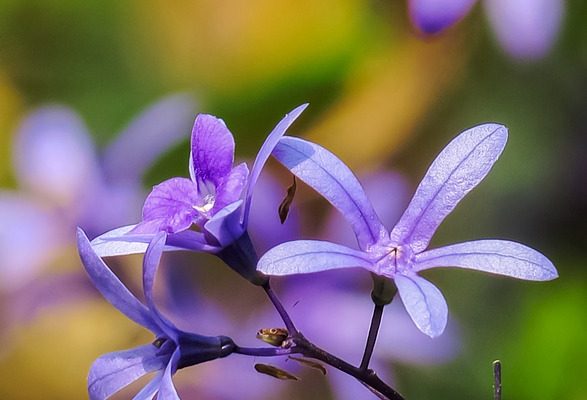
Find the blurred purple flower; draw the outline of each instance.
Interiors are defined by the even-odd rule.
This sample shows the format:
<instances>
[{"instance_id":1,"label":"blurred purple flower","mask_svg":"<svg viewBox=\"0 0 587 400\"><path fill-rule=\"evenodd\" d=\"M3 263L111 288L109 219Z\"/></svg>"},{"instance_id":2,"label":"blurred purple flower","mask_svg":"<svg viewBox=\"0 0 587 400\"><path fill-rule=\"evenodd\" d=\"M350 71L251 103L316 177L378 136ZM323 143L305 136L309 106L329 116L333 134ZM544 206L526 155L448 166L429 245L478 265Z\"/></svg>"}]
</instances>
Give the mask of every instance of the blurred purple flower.
<instances>
[{"instance_id":1,"label":"blurred purple flower","mask_svg":"<svg viewBox=\"0 0 587 400\"><path fill-rule=\"evenodd\" d=\"M190 178L172 178L154 187L144 203L142 220L138 225L119 228L98 237L92 243L99 256L110 256L144 252L147 244L158 231L168 232L167 250L182 249L212 253L217 255L239 274L254 283L260 283L260 278L255 269L257 257L246 231L254 186L264 165L281 137L308 105L301 105L282 119L268 136L258 153L250 175L245 162L233 167L235 146L233 136L222 120L209 115L201 114L197 117L193 127L189 163ZM199 231L189 229L194 227Z\"/></svg>"},{"instance_id":2,"label":"blurred purple flower","mask_svg":"<svg viewBox=\"0 0 587 400\"><path fill-rule=\"evenodd\" d=\"M561 24L565 6L563 0L484 0L489 22L501 47L511 56L517 59L524 60L538 59L546 55L556 39ZM455 24L469 12L476 0L409 0L408 4L411 21L418 30L425 34L436 34Z\"/></svg>"},{"instance_id":3,"label":"blurred purple flower","mask_svg":"<svg viewBox=\"0 0 587 400\"><path fill-rule=\"evenodd\" d=\"M432 236L441 222L456 206L462 198L484 178L503 150L507 139L507 128L496 124L484 124L463 132L447 145L430 167L406 210L391 232L384 227L357 179L345 164L322 147L298 138L284 137L276 147L273 155L294 174L321 194L343 214L354 230L360 250L325 241L304 240L285 243L270 250L259 260L258 270L269 275L285 275L314 272L341 268L362 267L378 275L393 279L408 313L418 328L424 333L432 337L440 335L446 326L448 312L446 302L440 291L431 283L416 273L427 269L451 266L472 269L524 279L542 281L557 278L555 266L539 252L514 242L499 240L484 240L460 243L426 251Z\"/></svg>"},{"instance_id":4,"label":"blurred purple flower","mask_svg":"<svg viewBox=\"0 0 587 400\"><path fill-rule=\"evenodd\" d=\"M77 226L81 226L93 235L134 220L144 194L140 177L156 157L182 138L193 113L194 103L187 95L175 95L166 98L149 108L123 131L106 149L102 158L98 155L83 121L71 110L62 106L47 106L34 111L23 120L15 138L13 157L15 175L21 191L0 190L0 225L10 228L0 231L0 288L15 290L29 282L69 244ZM30 251L30 243L35 243L35 252ZM124 154L124 164L117 157Z\"/></svg>"},{"instance_id":5,"label":"blurred purple flower","mask_svg":"<svg viewBox=\"0 0 587 400\"><path fill-rule=\"evenodd\" d=\"M234 348L234 344L231 339L223 336L209 337L186 332L179 329L160 313L154 302L153 293L153 285L167 235L160 231L151 242L143 259L143 288L146 305L140 302L122 283L95 252L83 231L78 229L78 248L82 262L90 278L95 286L109 302L130 319L153 332L157 338L153 343L128 350L110 353L100 357L93 363L88 378L88 391L91 400L107 399L113 394L148 373L158 371L154 378L134 398L151 399L156 394L159 399L180 399L172 382L172 375L179 369L230 355Z\"/></svg>"}]
</instances>

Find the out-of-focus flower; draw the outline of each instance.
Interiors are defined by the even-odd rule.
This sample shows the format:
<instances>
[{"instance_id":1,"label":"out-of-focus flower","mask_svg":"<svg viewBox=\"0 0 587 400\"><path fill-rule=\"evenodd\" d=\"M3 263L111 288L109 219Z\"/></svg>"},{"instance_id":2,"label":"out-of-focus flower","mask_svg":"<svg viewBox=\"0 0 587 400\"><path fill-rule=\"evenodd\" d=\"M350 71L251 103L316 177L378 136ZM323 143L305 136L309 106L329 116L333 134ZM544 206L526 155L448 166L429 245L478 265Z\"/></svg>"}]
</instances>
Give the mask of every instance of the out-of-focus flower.
<instances>
[{"instance_id":1,"label":"out-of-focus flower","mask_svg":"<svg viewBox=\"0 0 587 400\"><path fill-rule=\"evenodd\" d=\"M484 0L488 18L497 40L505 51L511 56L517 59L538 59L546 55L556 39L562 20L565 6L563 0ZM416 28L425 34L436 34L453 25L469 12L476 0L409 0L409 9L412 22Z\"/></svg>"},{"instance_id":2,"label":"out-of-focus flower","mask_svg":"<svg viewBox=\"0 0 587 400\"><path fill-rule=\"evenodd\" d=\"M192 99L185 95L176 95L164 99L148 109L122 132L105 150L102 158L98 155L83 121L70 109L60 106L47 106L34 111L24 119L15 138L13 157L15 175L20 187L19 191L0 190L0 226L11 228L0 231L0 287L5 290L15 290L27 283L54 259L71 242L77 225L81 226L93 235L136 218L143 192L140 180L143 173L158 155L183 138L194 108ZM30 251L30 244L35 242L35 252Z\"/></svg>"},{"instance_id":3,"label":"out-of-focus flower","mask_svg":"<svg viewBox=\"0 0 587 400\"><path fill-rule=\"evenodd\" d=\"M120 255L143 252L157 231L169 233L167 244L169 249L185 249L216 254L234 270L255 284L261 284L267 280L255 270L257 257L246 230L254 186L264 165L281 137L308 105L301 105L285 116L268 136L257 155L250 174L245 163L232 167L234 159L234 138L222 120L208 115L199 115L196 119L192 133L191 151L189 162L190 178L172 178L154 187L143 208L143 220L139 224L115 229L95 239L92 243L100 256ZM195 226L199 231L191 230Z\"/></svg>"},{"instance_id":4,"label":"out-of-focus flower","mask_svg":"<svg viewBox=\"0 0 587 400\"><path fill-rule=\"evenodd\" d=\"M158 233L149 245L143 260L143 287L146 305L142 303L131 293L93 250L91 244L81 229L78 232L78 249L84 266L90 278L95 286L109 302L130 319L153 332L157 339L151 344L124 351L106 354L97 359L92 366L88 378L88 390L91 400L105 399L146 374L154 371L158 371L154 378L134 398L151 399L156 393L160 399L180 399L172 382L172 375L179 369L230 355L234 348L234 344L230 338L222 336L210 337L186 332L179 329L160 313L154 302L153 293L154 281L165 243L166 234L162 232Z\"/></svg>"},{"instance_id":5,"label":"out-of-focus flower","mask_svg":"<svg viewBox=\"0 0 587 400\"><path fill-rule=\"evenodd\" d=\"M406 210L390 233L381 222L357 179L343 162L322 147L298 138L283 138L275 149L274 156L298 177L320 193L342 213L354 229L360 251L326 241L303 240L285 243L270 250L259 261L258 270L269 275L285 275L314 272L341 268L362 267L378 275L393 279L408 313L418 328L431 337L439 336L446 326L448 311L445 299L434 285L417 274L421 271L437 267L457 267L477 270L529 280L551 280L558 276L554 265L541 253L518 243L500 240L483 240L461 243L430 250L426 250L433 234L444 219L456 206L464 196L484 178L503 150L507 139L507 128L496 124L486 124L466 130L448 144L431 165Z\"/></svg>"}]
</instances>

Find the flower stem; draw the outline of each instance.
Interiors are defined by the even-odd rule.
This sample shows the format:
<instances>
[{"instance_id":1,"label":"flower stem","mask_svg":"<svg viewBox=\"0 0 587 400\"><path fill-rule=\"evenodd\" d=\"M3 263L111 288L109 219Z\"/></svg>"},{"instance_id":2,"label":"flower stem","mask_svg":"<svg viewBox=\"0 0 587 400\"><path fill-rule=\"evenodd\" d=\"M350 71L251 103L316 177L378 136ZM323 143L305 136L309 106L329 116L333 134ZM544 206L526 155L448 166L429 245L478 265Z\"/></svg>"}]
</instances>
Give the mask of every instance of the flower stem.
<instances>
[{"instance_id":1,"label":"flower stem","mask_svg":"<svg viewBox=\"0 0 587 400\"><path fill-rule=\"evenodd\" d=\"M241 347L236 344L233 353L234 353L259 357L264 357L279 356L293 354L299 352L292 348L284 348L280 347L270 348L259 348Z\"/></svg>"},{"instance_id":2,"label":"flower stem","mask_svg":"<svg viewBox=\"0 0 587 400\"><path fill-rule=\"evenodd\" d=\"M380 325L383 313L384 306L379 304L375 304L374 308L370 327L362 360L359 368L362 370L367 370L375 345Z\"/></svg>"},{"instance_id":3,"label":"flower stem","mask_svg":"<svg viewBox=\"0 0 587 400\"><path fill-rule=\"evenodd\" d=\"M271 288L268 280L266 283L262 285L262 286L270 300L274 306L281 317L290 335L298 332L293 322L285 309L275 293Z\"/></svg>"}]
</instances>

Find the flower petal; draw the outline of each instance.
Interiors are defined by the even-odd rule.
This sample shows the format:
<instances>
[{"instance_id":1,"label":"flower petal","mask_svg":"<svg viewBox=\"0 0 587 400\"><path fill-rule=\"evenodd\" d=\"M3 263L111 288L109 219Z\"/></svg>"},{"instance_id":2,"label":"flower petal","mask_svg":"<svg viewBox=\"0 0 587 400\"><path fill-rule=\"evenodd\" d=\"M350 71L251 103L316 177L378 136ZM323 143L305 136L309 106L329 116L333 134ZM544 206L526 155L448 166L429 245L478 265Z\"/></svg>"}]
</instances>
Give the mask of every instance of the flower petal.
<instances>
[{"instance_id":1,"label":"flower petal","mask_svg":"<svg viewBox=\"0 0 587 400\"><path fill-rule=\"evenodd\" d=\"M253 194L253 190L262 169L277 144L286 131L306 108L309 104L304 104L299 106L286 115L276 126L266 139L259 151L253 165L246 190L244 211L243 218L243 226L247 227L251 200Z\"/></svg>"},{"instance_id":2,"label":"flower petal","mask_svg":"<svg viewBox=\"0 0 587 400\"><path fill-rule=\"evenodd\" d=\"M145 171L160 155L187 136L194 115L195 103L192 97L187 94L176 94L164 98L149 107L126 127L108 146L105 151L103 165L107 178L112 182L138 182Z\"/></svg>"},{"instance_id":3,"label":"flower petal","mask_svg":"<svg viewBox=\"0 0 587 400\"><path fill-rule=\"evenodd\" d=\"M380 221L364 191L357 179L348 167L334 155L325 149L313 143L297 138L285 137L280 140L273 153L274 157L299 178L323 196L342 213L353 228L361 249L365 249L370 245L374 244L387 235L387 231Z\"/></svg>"},{"instance_id":4,"label":"flower petal","mask_svg":"<svg viewBox=\"0 0 587 400\"><path fill-rule=\"evenodd\" d=\"M409 11L412 23L417 29L426 34L433 34L438 33L454 24L466 15L476 0L409 0Z\"/></svg>"},{"instance_id":5,"label":"flower petal","mask_svg":"<svg viewBox=\"0 0 587 400\"><path fill-rule=\"evenodd\" d=\"M222 248L231 244L241 237L245 230L242 226L240 220L240 211L243 201L239 200L227 206L215 214L204 226L204 230L212 235L217 240Z\"/></svg>"},{"instance_id":6,"label":"flower petal","mask_svg":"<svg viewBox=\"0 0 587 400\"><path fill-rule=\"evenodd\" d=\"M145 253L149 243L153 238L155 234L129 234L137 225L128 225L107 232L97 237L91 241L92 247L98 256L103 257ZM170 251L187 250L199 252L215 253L220 249L208 244L202 233L190 230L177 233L168 236L165 251Z\"/></svg>"},{"instance_id":7,"label":"flower petal","mask_svg":"<svg viewBox=\"0 0 587 400\"><path fill-rule=\"evenodd\" d=\"M143 221L134 228L132 233L155 233L159 231L164 231L168 233L173 233L182 231L188 229L199 217L198 211L193 207L200 204L200 198L196 185L188 179L182 178L173 178L156 185L146 199L143 209Z\"/></svg>"},{"instance_id":8,"label":"flower petal","mask_svg":"<svg viewBox=\"0 0 587 400\"><path fill-rule=\"evenodd\" d=\"M98 255L94 252L90 243L84 232L78 228L77 235L77 241L78 249L83 265L94 285L104 297L108 301L115 307L130 319L152 331L156 334L162 333L146 307L128 290Z\"/></svg>"},{"instance_id":9,"label":"flower petal","mask_svg":"<svg viewBox=\"0 0 587 400\"><path fill-rule=\"evenodd\" d=\"M317 272L333 269L357 267L362 267L371 271L373 264L367 254L344 246L324 241L301 240L284 243L273 248L263 255L259 261L256 269L268 275L286 275Z\"/></svg>"},{"instance_id":10,"label":"flower petal","mask_svg":"<svg viewBox=\"0 0 587 400\"><path fill-rule=\"evenodd\" d=\"M173 354L167 366L163 375L158 396L158 398L166 400L178 400L180 399L172 381L172 376L176 371L178 362L180 358L180 350L178 347Z\"/></svg>"},{"instance_id":11,"label":"flower petal","mask_svg":"<svg viewBox=\"0 0 587 400\"><path fill-rule=\"evenodd\" d=\"M427 251L417 255L413 269L417 271L438 267L458 267L476 270L528 280L539 281L553 280L559 276L553 263L539 252L519 243L500 240L480 240L451 245Z\"/></svg>"},{"instance_id":12,"label":"flower petal","mask_svg":"<svg viewBox=\"0 0 587 400\"><path fill-rule=\"evenodd\" d=\"M507 128L497 124L484 124L470 129L460 134L448 144L433 162L417 189L408 207L391 233L391 240L398 244L409 244L416 254L423 251L427 246L436 229L446 216L453 210L463 197L479 183L487 174L503 150L507 140Z\"/></svg>"},{"instance_id":13,"label":"flower petal","mask_svg":"<svg viewBox=\"0 0 587 400\"><path fill-rule=\"evenodd\" d=\"M15 173L22 186L41 197L48 199L62 206L70 211L87 199L87 195L92 192L99 179L99 168L93 143L84 123L75 112L66 107L56 106L48 106L36 110L27 116L21 124L15 142L14 153Z\"/></svg>"},{"instance_id":14,"label":"flower petal","mask_svg":"<svg viewBox=\"0 0 587 400\"><path fill-rule=\"evenodd\" d=\"M444 330L447 324L448 308L445 300L438 288L425 279L413 274L409 276L397 274L394 278L399 294L408 313L416 325L422 332L431 337L439 336Z\"/></svg>"},{"instance_id":15,"label":"flower petal","mask_svg":"<svg viewBox=\"0 0 587 400\"><path fill-rule=\"evenodd\" d=\"M17 192L0 190L0 253L0 291L14 291L26 286L27 283L31 281L56 258L61 247L69 243L71 234L69 224L63 224L62 216L52 210L48 210L32 198ZM34 245L34 251L31 250Z\"/></svg>"},{"instance_id":16,"label":"flower petal","mask_svg":"<svg viewBox=\"0 0 587 400\"><path fill-rule=\"evenodd\" d=\"M196 118L192 132L190 162L190 172L193 182L199 184L203 182L212 182L214 186L218 186L223 178L230 173L234 159L234 153L235 145L233 136L222 120L213 116L205 114L199 114Z\"/></svg>"},{"instance_id":17,"label":"flower petal","mask_svg":"<svg viewBox=\"0 0 587 400\"><path fill-rule=\"evenodd\" d=\"M143 288L146 302L151 314L163 332L176 343L178 338L178 331L176 327L160 313L155 303L153 295L153 288L156 275L160 262L166 239L166 234L160 231L153 239L149 245L143 259Z\"/></svg>"},{"instance_id":18,"label":"flower petal","mask_svg":"<svg viewBox=\"0 0 587 400\"><path fill-rule=\"evenodd\" d=\"M484 3L487 15L497 40L501 46L509 55L522 60L535 60L543 57L550 50L558 35L563 17L565 5L563 0L486 0Z\"/></svg>"},{"instance_id":19,"label":"flower petal","mask_svg":"<svg viewBox=\"0 0 587 400\"><path fill-rule=\"evenodd\" d=\"M230 173L221 181L216 191L214 206L211 213L214 214L229 204L233 203L241 198L242 191L246 184L249 171L246 163L241 163L232 169Z\"/></svg>"},{"instance_id":20,"label":"flower petal","mask_svg":"<svg viewBox=\"0 0 587 400\"><path fill-rule=\"evenodd\" d=\"M101 400L106 399L121 389L148 373L157 370L162 370L168 362L170 357L169 353L165 353L161 354L160 349L151 344L128 350L110 353L104 355L95 360L90 370L88 377L88 392L91 400Z\"/></svg>"}]
</instances>

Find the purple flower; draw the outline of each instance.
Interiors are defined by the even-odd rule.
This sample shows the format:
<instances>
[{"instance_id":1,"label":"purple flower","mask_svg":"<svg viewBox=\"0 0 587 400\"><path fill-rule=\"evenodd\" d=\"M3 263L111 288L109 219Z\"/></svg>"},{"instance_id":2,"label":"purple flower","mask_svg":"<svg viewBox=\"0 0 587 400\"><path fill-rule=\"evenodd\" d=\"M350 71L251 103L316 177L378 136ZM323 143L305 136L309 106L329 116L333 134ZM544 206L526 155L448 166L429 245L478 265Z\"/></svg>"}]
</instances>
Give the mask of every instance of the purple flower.
<instances>
[{"instance_id":1,"label":"purple flower","mask_svg":"<svg viewBox=\"0 0 587 400\"><path fill-rule=\"evenodd\" d=\"M302 104L283 118L268 136L257 155L250 174L245 162L233 167L235 146L233 136L222 120L212 116L201 114L196 118L192 132L191 149L189 161L190 178L172 178L154 187L144 204L142 221L135 226L128 226L116 229L98 237L92 243L99 256L109 256L144 252L148 243L157 232L167 232L167 250L183 249L213 253L219 256L233 269L252 282L260 283L258 274L255 269L257 257L246 231L254 186L266 161L281 137L307 106Z\"/></svg>"},{"instance_id":2,"label":"purple flower","mask_svg":"<svg viewBox=\"0 0 587 400\"><path fill-rule=\"evenodd\" d=\"M149 245L143 260L143 286L146 305L142 303L131 293L93 250L84 232L78 229L78 249L85 268L94 285L110 303L129 318L153 332L157 338L153 343L128 350L110 353L100 357L93 363L88 378L88 390L90 399L95 400L108 398L121 389L148 373L157 371L156 376L137 394L136 399L151 399L156 393L160 399L180 399L171 380L175 370L230 355L235 345L230 338L222 336L211 337L199 335L182 331L162 315L155 305L153 297L153 284L165 242L166 233L162 232L158 233Z\"/></svg>"},{"instance_id":3,"label":"purple flower","mask_svg":"<svg viewBox=\"0 0 587 400\"><path fill-rule=\"evenodd\" d=\"M484 0L489 22L501 47L511 56L518 59L537 59L543 57L551 48L557 36L564 12L564 0ZM436 34L455 24L469 12L476 0L409 0L408 4L411 21L416 28L424 34Z\"/></svg>"},{"instance_id":4,"label":"purple flower","mask_svg":"<svg viewBox=\"0 0 587 400\"><path fill-rule=\"evenodd\" d=\"M260 259L257 269L269 275L284 275L314 272L340 268L360 267L393 280L408 313L418 328L431 337L440 336L446 325L448 312L446 302L440 291L431 283L417 274L421 271L437 267L456 267L472 269L529 280L543 281L557 278L557 272L553 264L539 252L518 243L500 240L478 240L427 250L430 239L442 221L456 206L460 200L484 178L503 150L507 139L507 128L496 124L485 124L470 129L462 133L446 146L430 167L400 220L390 232L382 224L358 181L347 166L332 154L318 145L296 138L282 138L273 155L294 174L321 194L341 212L353 228L360 250L325 241L311 241L307 240L288 242L273 248Z\"/></svg>"}]
</instances>

